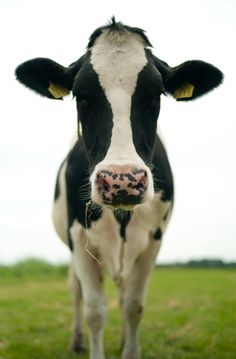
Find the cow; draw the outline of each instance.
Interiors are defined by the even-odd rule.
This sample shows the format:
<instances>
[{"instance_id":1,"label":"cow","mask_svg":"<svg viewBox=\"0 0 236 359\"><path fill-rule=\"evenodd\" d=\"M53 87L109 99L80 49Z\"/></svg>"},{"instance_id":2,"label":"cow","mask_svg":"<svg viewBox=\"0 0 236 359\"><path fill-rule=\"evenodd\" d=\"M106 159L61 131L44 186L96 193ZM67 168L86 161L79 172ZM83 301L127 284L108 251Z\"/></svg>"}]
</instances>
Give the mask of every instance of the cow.
<instances>
[{"instance_id":1,"label":"cow","mask_svg":"<svg viewBox=\"0 0 236 359\"><path fill-rule=\"evenodd\" d=\"M67 156L61 164L56 182L53 221L57 234L71 250L72 258L69 276L73 298L74 316L72 337L70 346L72 351L83 352L85 348L80 306L82 298L84 302L84 314L89 329L90 359L104 359L103 333L107 312L107 305L103 290L103 281L105 273L109 274L119 288L121 309L123 320L122 359L140 359L139 334L139 325L144 310L145 296L151 271L159 251L164 233L171 216L174 198L173 176L165 148L162 142L157 124L160 108L160 97L167 94L179 101L189 101L205 94L222 83L223 75L219 69L208 63L198 60L187 61L173 68L152 53L152 46L144 30L117 22L113 16L109 23L96 29L90 37L85 54L67 68L47 58L36 58L25 62L16 68L16 78L27 87L50 99L61 99L71 92L76 100L78 117L78 134Z\"/></svg>"}]
</instances>

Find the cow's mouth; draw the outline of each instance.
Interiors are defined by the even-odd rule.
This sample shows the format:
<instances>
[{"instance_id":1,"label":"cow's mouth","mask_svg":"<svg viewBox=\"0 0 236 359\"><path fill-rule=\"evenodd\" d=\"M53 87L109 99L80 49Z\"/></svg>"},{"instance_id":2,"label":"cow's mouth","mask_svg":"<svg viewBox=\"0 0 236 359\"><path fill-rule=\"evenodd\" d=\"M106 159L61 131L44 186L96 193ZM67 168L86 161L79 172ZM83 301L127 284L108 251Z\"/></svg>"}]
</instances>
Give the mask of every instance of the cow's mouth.
<instances>
[{"instance_id":1,"label":"cow's mouth","mask_svg":"<svg viewBox=\"0 0 236 359\"><path fill-rule=\"evenodd\" d=\"M143 203L144 191L138 193L140 194L138 195L129 194L129 192L125 190L118 190L117 192L113 193L102 193L102 200L103 204L113 208L116 209L121 209L128 210L132 209L137 205Z\"/></svg>"}]
</instances>

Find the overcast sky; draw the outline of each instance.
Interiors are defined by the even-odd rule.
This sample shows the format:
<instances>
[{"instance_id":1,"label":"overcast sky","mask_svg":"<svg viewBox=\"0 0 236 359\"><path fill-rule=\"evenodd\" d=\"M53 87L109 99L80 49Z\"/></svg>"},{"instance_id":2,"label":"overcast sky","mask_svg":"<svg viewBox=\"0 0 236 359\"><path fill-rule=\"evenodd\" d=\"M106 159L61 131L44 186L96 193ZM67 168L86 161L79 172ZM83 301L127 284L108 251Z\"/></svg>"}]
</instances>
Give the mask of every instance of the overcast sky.
<instances>
[{"instance_id":1,"label":"overcast sky","mask_svg":"<svg viewBox=\"0 0 236 359\"><path fill-rule=\"evenodd\" d=\"M143 28L154 47L153 53L173 66L190 59L200 59L212 63L224 72L225 80L222 86L199 100L188 103L177 103L171 97L163 98L159 124L164 136L175 178L176 190L175 209L159 258L161 262L207 257L228 260L236 260L236 167L236 119L235 100L236 64L235 46L236 24L236 2L232 0L129 1L125 0L116 1L33 0L0 0L1 63L0 150L0 263L7 263L30 256L42 257L54 262L69 260L69 252L56 236L51 223L51 211L55 179L58 167L67 152L70 141L76 129L75 102L69 97L63 101L54 101L38 96L15 81L14 70L17 65L26 60L36 57L48 57L64 65L68 65L79 58L84 52L89 35L97 27L104 24L113 15L126 24Z\"/></svg>"}]
</instances>

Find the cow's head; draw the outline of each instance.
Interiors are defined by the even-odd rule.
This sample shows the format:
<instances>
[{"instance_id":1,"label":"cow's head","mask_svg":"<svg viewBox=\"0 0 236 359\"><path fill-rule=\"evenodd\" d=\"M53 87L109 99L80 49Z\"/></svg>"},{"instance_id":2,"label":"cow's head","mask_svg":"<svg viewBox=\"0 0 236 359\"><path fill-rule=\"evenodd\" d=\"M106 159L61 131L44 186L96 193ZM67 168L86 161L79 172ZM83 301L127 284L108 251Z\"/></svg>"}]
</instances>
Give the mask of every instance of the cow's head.
<instances>
[{"instance_id":1,"label":"cow's head","mask_svg":"<svg viewBox=\"0 0 236 359\"><path fill-rule=\"evenodd\" d=\"M84 141L90 165L91 195L93 201L117 208L129 209L138 204L143 203L153 198L154 192L152 173L152 158L155 144L157 123L160 107L160 100L161 94L169 93L179 101L186 101L194 99L210 91L221 83L223 75L215 66L201 61L187 61L175 67L171 67L166 63L155 57L150 50L151 45L143 30L118 23L113 18L110 24L99 28L91 35L86 53L77 61L73 63L68 67L64 67L49 59L41 58L30 60L20 65L16 70L16 78L25 85L40 94L52 99L61 99L71 91L77 102L78 118L81 124Z\"/></svg>"}]
</instances>

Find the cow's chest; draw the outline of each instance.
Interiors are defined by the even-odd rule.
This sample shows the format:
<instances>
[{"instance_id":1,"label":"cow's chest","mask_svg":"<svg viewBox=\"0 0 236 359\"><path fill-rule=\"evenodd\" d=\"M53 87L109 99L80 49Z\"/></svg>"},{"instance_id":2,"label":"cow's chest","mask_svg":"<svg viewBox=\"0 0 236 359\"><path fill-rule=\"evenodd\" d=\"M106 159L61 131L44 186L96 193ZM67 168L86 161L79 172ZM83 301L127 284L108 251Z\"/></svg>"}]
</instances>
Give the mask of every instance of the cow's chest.
<instances>
[{"instance_id":1,"label":"cow's chest","mask_svg":"<svg viewBox=\"0 0 236 359\"><path fill-rule=\"evenodd\" d=\"M104 209L102 217L98 221L93 223L91 227L87 232L91 248L93 247L97 249L102 264L115 281L119 282L126 279L132 269L134 262L147 248L150 241L155 241L154 235L158 228L161 228L162 234L166 226L168 219L166 215L171 206L171 202L164 202L160 201L160 195L157 194L152 204L145 207L137 208L133 213L125 229L125 239L121 235L121 231L120 224L115 217L112 211L108 209Z\"/></svg>"}]
</instances>

